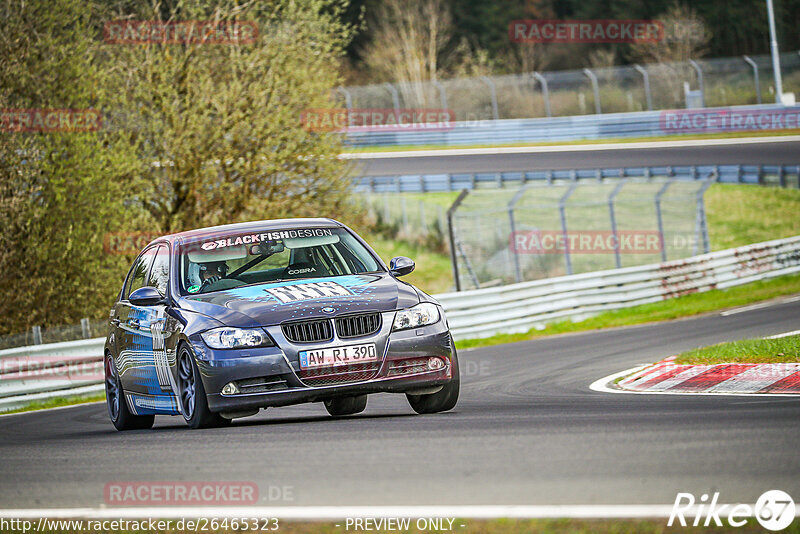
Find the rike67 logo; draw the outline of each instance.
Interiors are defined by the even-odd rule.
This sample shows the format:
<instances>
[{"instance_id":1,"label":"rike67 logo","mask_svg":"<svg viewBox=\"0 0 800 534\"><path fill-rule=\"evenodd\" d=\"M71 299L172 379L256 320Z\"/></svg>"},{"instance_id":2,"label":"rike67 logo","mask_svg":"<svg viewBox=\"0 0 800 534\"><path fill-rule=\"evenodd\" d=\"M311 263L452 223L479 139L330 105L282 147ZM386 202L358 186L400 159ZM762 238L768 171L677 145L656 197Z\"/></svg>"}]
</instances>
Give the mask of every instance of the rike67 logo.
<instances>
[{"instance_id":1,"label":"rike67 logo","mask_svg":"<svg viewBox=\"0 0 800 534\"><path fill-rule=\"evenodd\" d=\"M714 493L709 502L709 494L703 494L697 502L692 493L678 493L667 524L670 528L676 520L682 526L687 526L686 516L695 516L691 526L714 526L723 527L726 520L730 527L740 527L746 525L749 519L754 517L763 528L772 531L779 531L788 527L794 520L796 513L794 500L785 492L780 490L768 490L759 497L754 506L747 504L718 504L719 493Z\"/></svg>"}]
</instances>

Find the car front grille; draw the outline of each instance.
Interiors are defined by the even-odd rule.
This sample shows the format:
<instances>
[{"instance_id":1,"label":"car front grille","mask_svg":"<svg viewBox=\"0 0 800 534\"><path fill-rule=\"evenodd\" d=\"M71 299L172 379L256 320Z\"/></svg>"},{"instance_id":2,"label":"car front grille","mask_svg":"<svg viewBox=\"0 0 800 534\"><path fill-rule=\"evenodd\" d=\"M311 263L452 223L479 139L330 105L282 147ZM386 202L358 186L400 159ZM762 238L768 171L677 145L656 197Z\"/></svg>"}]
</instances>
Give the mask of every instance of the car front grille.
<instances>
[{"instance_id":1,"label":"car front grille","mask_svg":"<svg viewBox=\"0 0 800 534\"><path fill-rule=\"evenodd\" d=\"M379 331L381 327L381 313L373 313L367 314L339 317L335 319L336 330L339 338L345 339L365 336L373 334Z\"/></svg>"},{"instance_id":2,"label":"car front grille","mask_svg":"<svg viewBox=\"0 0 800 534\"><path fill-rule=\"evenodd\" d=\"M330 367L300 370L298 373L299 378L305 383L310 386L320 386L345 384L367 380L374 378L377 374L380 368L381 363L378 361L373 361L360 364L356 364L338 367Z\"/></svg>"},{"instance_id":3,"label":"car front grille","mask_svg":"<svg viewBox=\"0 0 800 534\"><path fill-rule=\"evenodd\" d=\"M333 331L330 319L321 319L323 320L306 321L282 324L281 327L283 334L290 342L297 343L310 343L328 341L333 338Z\"/></svg>"}]
</instances>

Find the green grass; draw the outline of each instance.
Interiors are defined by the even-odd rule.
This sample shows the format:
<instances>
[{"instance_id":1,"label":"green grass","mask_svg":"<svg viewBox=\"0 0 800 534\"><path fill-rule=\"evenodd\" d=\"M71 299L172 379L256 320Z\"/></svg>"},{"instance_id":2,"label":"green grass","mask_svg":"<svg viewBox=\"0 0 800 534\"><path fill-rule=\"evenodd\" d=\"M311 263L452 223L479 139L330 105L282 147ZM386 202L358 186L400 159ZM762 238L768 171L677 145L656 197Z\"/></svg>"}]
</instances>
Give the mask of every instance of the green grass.
<instances>
[{"instance_id":1,"label":"green grass","mask_svg":"<svg viewBox=\"0 0 800 534\"><path fill-rule=\"evenodd\" d=\"M732 307L740 306L800 292L800 275L785 276L722 290L716 290L688 295L655 303L642 305L610 312L605 312L580 322L574 322L569 320L552 323L541 330L533 329L525 333L517 334L501 334L486 338L456 341L456 346L460 349L516 342L551 335L641 324L693 316Z\"/></svg>"},{"instance_id":2,"label":"green grass","mask_svg":"<svg viewBox=\"0 0 800 534\"><path fill-rule=\"evenodd\" d=\"M676 359L676 363L685 364L751 363L777 363L800 362L800 334L776 339L752 339L732 342L728 342L687 351L679 355Z\"/></svg>"},{"instance_id":3,"label":"green grass","mask_svg":"<svg viewBox=\"0 0 800 534\"><path fill-rule=\"evenodd\" d=\"M106 400L103 392L98 394L76 397L57 398L49 399L45 401L35 401L13 410L0 412L0 415L46 409L73 405Z\"/></svg>"},{"instance_id":4,"label":"green grass","mask_svg":"<svg viewBox=\"0 0 800 534\"><path fill-rule=\"evenodd\" d=\"M384 261L388 264L392 257L405 256L412 258L416 264L416 270L402 279L429 293L442 293L450 291L453 285L452 270L449 256L425 248L420 245L415 245L402 241L391 240L377 236L369 236L365 238Z\"/></svg>"},{"instance_id":5,"label":"green grass","mask_svg":"<svg viewBox=\"0 0 800 534\"><path fill-rule=\"evenodd\" d=\"M751 185L715 184L706 192L705 201L709 230L709 237L712 250L720 250L760 242L792 236L800 234L800 190Z\"/></svg>"},{"instance_id":6,"label":"green grass","mask_svg":"<svg viewBox=\"0 0 800 534\"><path fill-rule=\"evenodd\" d=\"M765 137L796 135L800 132L800 128L791 130L769 131L729 132L707 134L671 135L649 137L593 139L568 141L528 142L463 145L409 145L348 148L342 152L346 154L381 152L399 152L421 150L460 149L510 147L556 146L567 145L590 145L620 143L651 142L682 140L721 139L734 138Z\"/></svg>"}]
</instances>

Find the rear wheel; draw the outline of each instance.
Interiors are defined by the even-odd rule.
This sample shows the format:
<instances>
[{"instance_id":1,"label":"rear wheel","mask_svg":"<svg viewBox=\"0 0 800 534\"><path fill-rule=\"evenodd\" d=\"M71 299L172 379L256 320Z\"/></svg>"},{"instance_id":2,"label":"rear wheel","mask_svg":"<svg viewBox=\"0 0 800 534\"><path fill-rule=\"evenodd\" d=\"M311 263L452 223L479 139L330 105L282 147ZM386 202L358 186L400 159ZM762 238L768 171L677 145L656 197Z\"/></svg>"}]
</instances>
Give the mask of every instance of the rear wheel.
<instances>
[{"instance_id":1,"label":"rear wheel","mask_svg":"<svg viewBox=\"0 0 800 534\"><path fill-rule=\"evenodd\" d=\"M194 429L226 426L230 424L231 420L209 410L206 395L200 374L192 352L186 345L182 345L179 351L178 360L178 383L181 406L184 418L189 427Z\"/></svg>"},{"instance_id":2,"label":"rear wheel","mask_svg":"<svg viewBox=\"0 0 800 534\"><path fill-rule=\"evenodd\" d=\"M455 348L453 348L451 359L452 371L452 377L451 381L443 386L441 390L435 393L418 395L410 394L406 395L409 403L413 410L419 414L426 414L442 412L450 410L456 406L459 397L460 389L460 378L457 354Z\"/></svg>"},{"instance_id":3,"label":"rear wheel","mask_svg":"<svg viewBox=\"0 0 800 534\"><path fill-rule=\"evenodd\" d=\"M114 361L110 354L106 354L104 359L105 377L105 388L108 411L111 420L113 424L118 431L123 431L141 429L148 429L152 427L154 423L154 415L135 415L130 412L125 401L124 392L121 385Z\"/></svg>"},{"instance_id":4,"label":"rear wheel","mask_svg":"<svg viewBox=\"0 0 800 534\"><path fill-rule=\"evenodd\" d=\"M325 401L324 403L326 409L331 416L342 416L351 415L363 412L365 410L367 403L367 394L363 395L348 397L341 397Z\"/></svg>"}]
</instances>

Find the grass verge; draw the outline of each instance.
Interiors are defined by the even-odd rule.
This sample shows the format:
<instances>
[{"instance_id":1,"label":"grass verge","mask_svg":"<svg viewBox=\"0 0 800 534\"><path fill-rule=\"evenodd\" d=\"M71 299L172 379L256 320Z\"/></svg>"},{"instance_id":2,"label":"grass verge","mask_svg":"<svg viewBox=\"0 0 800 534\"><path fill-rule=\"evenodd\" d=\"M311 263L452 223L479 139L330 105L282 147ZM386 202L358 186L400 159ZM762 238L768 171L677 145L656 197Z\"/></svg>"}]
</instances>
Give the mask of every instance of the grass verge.
<instances>
[{"instance_id":1,"label":"grass verge","mask_svg":"<svg viewBox=\"0 0 800 534\"><path fill-rule=\"evenodd\" d=\"M0 412L0 415L2 415L53 408L100 401L105 400L105 393L97 393L97 394L75 397L57 398L49 399L45 401L35 401L18 408L12 410Z\"/></svg>"},{"instance_id":2,"label":"grass verge","mask_svg":"<svg viewBox=\"0 0 800 534\"><path fill-rule=\"evenodd\" d=\"M609 312L605 312L580 322L568 320L553 323L540 330L533 329L521 334L501 334L486 338L456 341L456 346L461 349L516 342L552 335L648 323L682 318L771 299L800 292L800 273L771 279L722 290L715 290Z\"/></svg>"},{"instance_id":3,"label":"grass verge","mask_svg":"<svg viewBox=\"0 0 800 534\"><path fill-rule=\"evenodd\" d=\"M781 363L800 362L800 334L776 339L752 339L723 343L691 350L680 354L676 359L676 363L683 364L696 364L703 365L723 363Z\"/></svg>"}]
</instances>

